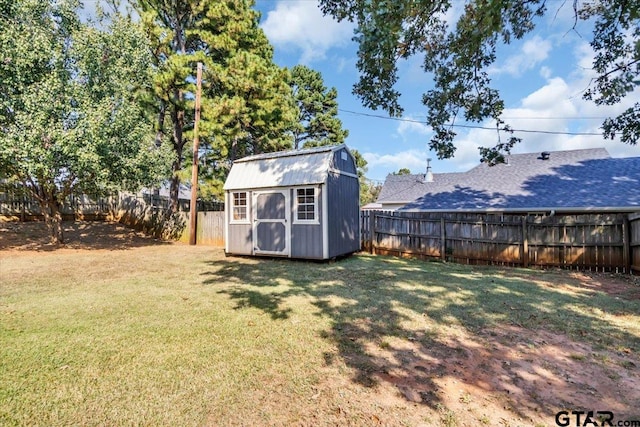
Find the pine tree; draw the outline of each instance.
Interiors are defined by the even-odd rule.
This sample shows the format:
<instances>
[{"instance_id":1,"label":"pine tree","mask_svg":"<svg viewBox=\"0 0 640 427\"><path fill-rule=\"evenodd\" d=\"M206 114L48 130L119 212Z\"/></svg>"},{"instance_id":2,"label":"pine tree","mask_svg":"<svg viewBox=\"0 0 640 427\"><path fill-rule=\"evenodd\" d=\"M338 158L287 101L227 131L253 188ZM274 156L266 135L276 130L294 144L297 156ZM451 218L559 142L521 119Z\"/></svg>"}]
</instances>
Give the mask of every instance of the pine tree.
<instances>
[{"instance_id":1,"label":"pine tree","mask_svg":"<svg viewBox=\"0 0 640 427\"><path fill-rule=\"evenodd\" d=\"M343 143L348 135L348 130L342 129L342 123L338 117L337 91L335 87L326 89L321 73L302 65L296 65L291 71L291 80L290 85L299 111L297 123L293 131L294 141L294 148L338 144Z\"/></svg>"},{"instance_id":2,"label":"pine tree","mask_svg":"<svg viewBox=\"0 0 640 427\"><path fill-rule=\"evenodd\" d=\"M177 209L179 183L185 159L189 151L185 149L192 140L195 76L196 62L204 64L201 119L199 134L202 150L202 177L210 181L205 192L220 194L220 185L234 159L250 154L283 149L291 145L287 132L294 123L295 111L287 84L287 73L272 62L273 50L259 25L259 13L252 9L253 2L246 0L203 1L185 0L174 2L162 0L137 0L136 6L150 39L155 61L156 73L154 83L157 140L169 139L175 151L170 193L172 208Z\"/></svg>"}]
</instances>

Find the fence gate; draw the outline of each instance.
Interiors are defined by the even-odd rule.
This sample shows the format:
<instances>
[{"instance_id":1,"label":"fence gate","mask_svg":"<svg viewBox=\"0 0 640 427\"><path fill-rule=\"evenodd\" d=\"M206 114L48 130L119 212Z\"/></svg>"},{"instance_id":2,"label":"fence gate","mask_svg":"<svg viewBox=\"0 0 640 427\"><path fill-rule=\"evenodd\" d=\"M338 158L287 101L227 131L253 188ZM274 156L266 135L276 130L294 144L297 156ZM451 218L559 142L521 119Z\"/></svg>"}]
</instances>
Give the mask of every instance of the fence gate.
<instances>
[{"instance_id":1,"label":"fence gate","mask_svg":"<svg viewBox=\"0 0 640 427\"><path fill-rule=\"evenodd\" d=\"M258 192L254 193L254 210L255 214L253 226L253 242L255 254L267 254L284 256L288 256L290 252L289 241L290 232L289 213L287 207L289 206L287 193L283 191L269 191L267 192Z\"/></svg>"}]
</instances>

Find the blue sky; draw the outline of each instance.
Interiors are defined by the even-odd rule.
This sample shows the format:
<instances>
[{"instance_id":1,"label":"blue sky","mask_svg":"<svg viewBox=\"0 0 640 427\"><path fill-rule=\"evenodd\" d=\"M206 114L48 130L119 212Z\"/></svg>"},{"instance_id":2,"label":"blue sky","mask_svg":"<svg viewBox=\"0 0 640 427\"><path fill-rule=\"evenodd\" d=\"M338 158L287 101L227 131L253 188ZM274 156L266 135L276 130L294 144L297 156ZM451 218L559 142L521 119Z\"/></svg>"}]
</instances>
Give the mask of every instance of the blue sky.
<instances>
[{"instance_id":1,"label":"blue sky","mask_svg":"<svg viewBox=\"0 0 640 427\"><path fill-rule=\"evenodd\" d=\"M478 146L493 146L496 140L496 132L476 129L458 129L456 157L441 161L426 148L432 132L424 123L427 109L421 104L421 95L432 87L432 78L421 69L422 58L416 57L401 63L398 89L403 95L401 99L406 121L369 117L349 112L387 116L384 112L367 110L352 93L352 86L358 80L356 44L352 42L353 25L347 22L338 23L322 15L315 0L256 0L256 8L262 12L261 25L275 49L275 60L279 65L290 67L300 63L322 72L326 87L336 87L338 91L339 117L350 133L346 145L361 152L369 163L368 178L383 181L387 174L405 167L416 173L425 171L427 157L431 158L434 172L452 172L468 170L479 163ZM491 75L506 104L504 118L515 129L543 131L599 134L595 136L520 132L515 134L524 140L514 149L514 153L605 147L613 157L640 156L640 146L629 146L618 141L604 140L600 135L599 127L606 116L618 114L640 97L640 89L626 98L623 104L611 107L597 107L594 103L582 100L582 95L594 73L590 71L593 53L588 43L591 35L590 26L581 22L573 32L573 12L570 3L549 2L550 13L538 21L536 29L521 41L501 49ZM465 2L454 0L449 19L454 19ZM496 125L488 122L482 125L491 127Z\"/></svg>"}]
</instances>

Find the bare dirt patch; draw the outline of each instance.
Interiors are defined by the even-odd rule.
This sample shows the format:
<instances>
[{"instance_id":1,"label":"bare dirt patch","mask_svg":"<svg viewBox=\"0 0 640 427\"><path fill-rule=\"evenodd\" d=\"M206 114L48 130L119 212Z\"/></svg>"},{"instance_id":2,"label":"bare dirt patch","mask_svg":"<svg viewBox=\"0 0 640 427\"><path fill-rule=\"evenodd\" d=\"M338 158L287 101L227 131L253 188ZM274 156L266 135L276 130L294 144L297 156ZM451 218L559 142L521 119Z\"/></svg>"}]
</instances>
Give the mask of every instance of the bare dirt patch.
<instances>
[{"instance_id":1,"label":"bare dirt patch","mask_svg":"<svg viewBox=\"0 0 640 427\"><path fill-rule=\"evenodd\" d=\"M8 221L0 221L0 250L39 251L50 251L63 248L70 249L90 250L103 249L113 250L152 245L170 243L150 237L141 232L136 231L116 222L102 221L63 221L65 243L62 247L51 243L46 225L41 221L26 222Z\"/></svg>"},{"instance_id":2,"label":"bare dirt patch","mask_svg":"<svg viewBox=\"0 0 640 427\"><path fill-rule=\"evenodd\" d=\"M417 407L426 406L435 411L442 425L472 426L477 425L532 426L555 425L555 415L558 411L603 410L612 411L619 420L639 420L640 386L639 363L637 355L619 351L596 349L591 345L572 340L561 334L511 327L484 331L478 336L466 335L452 336L437 345L424 346L417 342L394 343L388 350L368 348L369 352L378 356L379 371L372 376L379 380L378 391L388 405L399 405L410 401ZM396 360L400 351L403 360Z\"/></svg>"},{"instance_id":3,"label":"bare dirt patch","mask_svg":"<svg viewBox=\"0 0 640 427\"><path fill-rule=\"evenodd\" d=\"M608 295L629 300L640 300L640 276L624 275L620 275L609 273L587 272L570 272L568 275L578 280L581 287L596 292L602 292Z\"/></svg>"}]
</instances>

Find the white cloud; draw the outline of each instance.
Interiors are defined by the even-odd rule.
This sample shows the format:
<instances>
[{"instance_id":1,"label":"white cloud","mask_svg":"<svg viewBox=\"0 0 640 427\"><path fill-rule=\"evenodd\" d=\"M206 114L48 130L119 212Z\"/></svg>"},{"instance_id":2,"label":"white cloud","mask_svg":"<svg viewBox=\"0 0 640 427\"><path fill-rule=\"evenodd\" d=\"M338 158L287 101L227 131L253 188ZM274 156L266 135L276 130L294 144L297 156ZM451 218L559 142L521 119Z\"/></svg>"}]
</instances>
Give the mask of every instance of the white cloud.
<instances>
[{"instance_id":1,"label":"white cloud","mask_svg":"<svg viewBox=\"0 0 640 427\"><path fill-rule=\"evenodd\" d=\"M533 68L548 58L552 48L552 44L550 40L546 40L537 35L522 43L522 48L519 53L506 58L502 66L493 67L490 71L493 74L500 74L505 73L516 77Z\"/></svg>"},{"instance_id":2,"label":"white cloud","mask_svg":"<svg viewBox=\"0 0 640 427\"><path fill-rule=\"evenodd\" d=\"M541 70L541 75L547 77L546 84L524 97L516 108L504 109L503 119L514 129L537 131L544 130L550 133L516 132L516 136L520 137L524 140L514 148L514 153L579 149L605 147L613 157L640 156L640 146L631 146L616 140L605 140L601 135L600 127L605 117L613 117L619 114L640 98L640 89L629 95L621 103L611 106L599 106L582 98L582 94L589 84L592 77L591 64L593 56L592 50L584 43L574 49L576 70L565 78L551 75L550 70ZM467 157L471 158L472 148L479 146L493 146L497 141L496 133L484 130L473 130L459 134L455 144L460 148L456 153L455 163L461 171L468 163ZM494 124L486 122L483 126L490 127ZM592 133L596 135L578 135L583 133Z\"/></svg>"},{"instance_id":3,"label":"white cloud","mask_svg":"<svg viewBox=\"0 0 640 427\"><path fill-rule=\"evenodd\" d=\"M503 118L514 129L537 131L546 131L550 133L516 132L516 136L520 137L524 140L513 149L514 153L568 150L603 147L614 157L640 156L640 145L632 146L617 141L605 140L601 135L600 127L605 117L614 117L633 104L640 96L640 88L626 97L624 101L614 106L599 106L582 98L582 94L588 86L593 75L591 68L593 53L587 43L581 43L573 49L575 70L564 77L554 75L551 68L541 66L540 75L546 80L542 86L524 96L516 107L504 109ZM458 135L455 141L456 150L454 158L447 160L437 160L432 163L435 172L459 172L468 170L479 164L478 146L491 147L497 143L499 135L493 130L456 128ZM407 167L416 172L423 170L426 156L437 157L432 153L424 153L417 150L411 150L391 155L379 155L368 153L373 170L384 167L391 172L403 167ZM430 130L428 126L410 122L402 122L397 128L397 135L408 141L417 139L410 136L428 134ZM496 127L494 122L486 121L480 125L489 128ZM574 135L570 133L593 133L596 135ZM503 140L509 136L501 134Z\"/></svg>"},{"instance_id":4,"label":"white cloud","mask_svg":"<svg viewBox=\"0 0 640 427\"><path fill-rule=\"evenodd\" d=\"M379 170L396 171L402 168L408 168L414 173L419 173L424 171L426 167L426 161L427 157L433 157L427 155L426 151L416 150L415 149L391 154L363 153L363 156L367 162L370 170L374 169Z\"/></svg>"},{"instance_id":5,"label":"white cloud","mask_svg":"<svg viewBox=\"0 0 640 427\"><path fill-rule=\"evenodd\" d=\"M274 10L268 12L262 26L271 43L279 48L286 49L301 50L300 62L308 64L313 61L325 59L327 51L333 47L345 45L350 41L353 33L353 24L346 21L339 23L328 16L323 15L316 1L279 1Z\"/></svg>"},{"instance_id":6,"label":"white cloud","mask_svg":"<svg viewBox=\"0 0 640 427\"><path fill-rule=\"evenodd\" d=\"M559 77L552 77L547 80L547 84L524 98L521 102L522 108L538 112L546 117L553 116L573 116L576 114L575 99L572 99L571 89L565 81Z\"/></svg>"},{"instance_id":7,"label":"white cloud","mask_svg":"<svg viewBox=\"0 0 640 427\"><path fill-rule=\"evenodd\" d=\"M511 57L511 65L500 70L505 74L500 76L501 91L516 95L518 100L503 112L504 120L515 129L547 132L515 132L524 141L514 147L514 153L568 150L603 147L614 157L640 156L640 144L633 146L602 138L600 127L605 117L615 117L640 99L640 86L620 103L612 106L601 106L581 98L595 76L592 67L594 52L585 40L575 36L565 28L567 22L572 25L571 19L559 18L547 27L561 28L559 33L534 37L520 46L520 53ZM418 123L400 122L391 135L397 140L383 142L384 136L380 135L381 141L370 142L365 157L369 163L369 176L378 179L384 178L386 174L405 167L416 173L424 172L427 157L435 158L431 164L435 173L466 171L479 164L478 146L491 147L498 142L497 133L493 130L454 128L458 135L454 142L457 149L454 158L446 160L437 160L435 153L428 152L426 146L431 129ZM424 92L421 85L430 77L420 69L420 59L413 58L408 61L401 62L401 82L410 82L401 92ZM538 86L532 86L530 81L523 82L522 73L525 69L539 73L534 82L542 81ZM480 125L494 129L495 123L487 121ZM575 133L592 133L596 135L581 135ZM571 18L570 8L566 12L567 17ZM408 107L417 112L418 107ZM508 136L501 134L502 141ZM412 101L414 97L406 97Z\"/></svg>"},{"instance_id":8,"label":"white cloud","mask_svg":"<svg viewBox=\"0 0 640 427\"><path fill-rule=\"evenodd\" d=\"M420 139L424 139L424 135L432 133L431 127L424 123L424 119L416 118L412 116L405 116L402 121L399 122L397 129L397 133L401 136L403 140L412 140L416 139L411 135L419 135Z\"/></svg>"},{"instance_id":9,"label":"white cloud","mask_svg":"<svg viewBox=\"0 0 640 427\"><path fill-rule=\"evenodd\" d=\"M464 2L453 2L449 8L442 18L447 24L451 28L455 28L456 25L459 19L464 13Z\"/></svg>"},{"instance_id":10,"label":"white cloud","mask_svg":"<svg viewBox=\"0 0 640 427\"><path fill-rule=\"evenodd\" d=\"M548 79L552 77L552 69L546 66L542 66L539 72L541 77Z\"/></svg>"}]
</instances>

